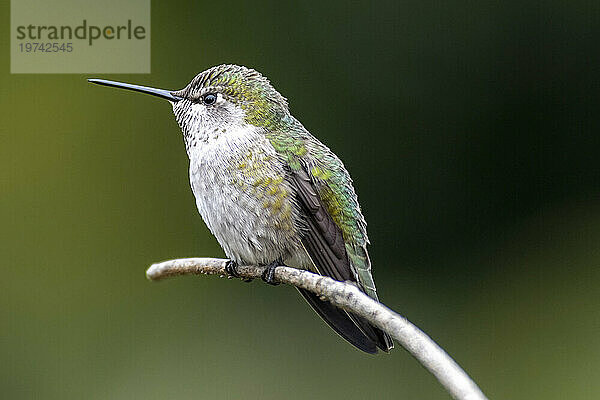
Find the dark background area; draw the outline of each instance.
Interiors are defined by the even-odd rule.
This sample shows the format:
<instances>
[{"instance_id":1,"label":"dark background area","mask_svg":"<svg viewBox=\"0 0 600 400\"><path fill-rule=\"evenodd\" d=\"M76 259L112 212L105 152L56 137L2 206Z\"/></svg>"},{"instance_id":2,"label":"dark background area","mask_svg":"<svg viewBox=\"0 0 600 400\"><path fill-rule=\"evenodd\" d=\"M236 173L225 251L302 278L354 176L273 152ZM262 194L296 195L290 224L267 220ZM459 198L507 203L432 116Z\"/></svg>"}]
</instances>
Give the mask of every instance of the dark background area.
<instances>
[{"instance_id":1,"label":"dark background area","mask_svg":"<svg viewBox=\"0 0 600 400\"><path fill-rule=\"evenodd\" d=\"M152 2L152 75L93 75L110 79L174 89L183 87L196 73L219 63L237 63L260 70L289 101L293 115L340 156L352 175L369 227L374 273L382 301L421 327L461 364L491 399L586 399L600 396L600 252L599 155L600 2L345 2L170 2ZM187 161L181 136L168 104L149 97L91 86L84 80L92 75L10 75L9 8L5 1L0 6L4 27L0 44L0 182L0 320L0 390L6 399L259 398L444 399L449 397L431 375L399 347L388 355L368 356L354 350L325 326L292 288L196 277L150 283L143 274L151 262L186 256L224 256L197 213L187 177Z\"/></svg>"}]
</instances>

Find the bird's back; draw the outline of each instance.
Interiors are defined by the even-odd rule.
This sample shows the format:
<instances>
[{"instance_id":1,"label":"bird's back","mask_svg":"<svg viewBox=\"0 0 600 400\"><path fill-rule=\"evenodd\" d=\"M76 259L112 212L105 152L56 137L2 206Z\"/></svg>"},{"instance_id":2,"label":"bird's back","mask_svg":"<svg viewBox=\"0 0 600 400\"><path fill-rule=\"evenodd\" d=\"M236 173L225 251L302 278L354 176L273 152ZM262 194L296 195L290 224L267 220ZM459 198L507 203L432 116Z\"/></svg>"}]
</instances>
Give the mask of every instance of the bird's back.
<instances>
[{"instance_id":1,"label":"bird's back","mask_svg":"<svg viewBox=\"0 0 600 400\"><path fill-rule=\"evenodd\" d=\"M272 131L266 135L282 158L288 170L286 177L295 192L305 224L302 240L304 251L310 256L314 271L341 281L352 281L369 296L377 300L377 295L371 272L371 266L366 247L368 242L365 223L350 176L339 158L328 148L314 137L296 120L290 116L287 129L280 132ZM359 317L336 308L312 294L301 290L304 297L323 319L344 338L363 351L374 353L377 347L388 352L393 346L392 339L385 333Z\"/></svg>"},{"instance_id":2,"label":"bird's back","mask_svg":"<svg viewBox=\"0 0 600 400\"><path fill-rule=\"evenodd\" d=\"M266 134L275 149L292 171L304 170L316 192L335 224L341 231L345 248L354 276L361 287L370 297L377 299L376 289L371 272L371 265L367 249L368 239L365 219L361 210L351 177L340 159L325 145L308 132L299 121L290 116L289 124L292 128L282 133L276 132L270 132Z\"/></svg>"}]
</instances>

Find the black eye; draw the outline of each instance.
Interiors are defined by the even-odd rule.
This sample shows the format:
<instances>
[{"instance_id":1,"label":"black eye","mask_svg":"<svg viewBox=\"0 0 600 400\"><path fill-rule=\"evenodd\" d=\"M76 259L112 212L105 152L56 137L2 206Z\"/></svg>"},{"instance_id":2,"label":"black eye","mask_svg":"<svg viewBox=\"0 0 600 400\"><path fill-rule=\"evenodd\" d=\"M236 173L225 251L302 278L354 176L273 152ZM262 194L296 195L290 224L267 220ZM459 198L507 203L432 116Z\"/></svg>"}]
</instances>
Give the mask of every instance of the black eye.
<instances>
[{"instance_id":1,"label":"black eye","mask_svg":"<svg viewBox=\"0 0 600 400\"><path fill-rule=\"evenodd\" d=\"M210 105L215 103L217 99L217 97L216 95L212 93L207 93L209 94L205 94L202 98L203 103L207 105Z\"/></svg>"}]
</instances>

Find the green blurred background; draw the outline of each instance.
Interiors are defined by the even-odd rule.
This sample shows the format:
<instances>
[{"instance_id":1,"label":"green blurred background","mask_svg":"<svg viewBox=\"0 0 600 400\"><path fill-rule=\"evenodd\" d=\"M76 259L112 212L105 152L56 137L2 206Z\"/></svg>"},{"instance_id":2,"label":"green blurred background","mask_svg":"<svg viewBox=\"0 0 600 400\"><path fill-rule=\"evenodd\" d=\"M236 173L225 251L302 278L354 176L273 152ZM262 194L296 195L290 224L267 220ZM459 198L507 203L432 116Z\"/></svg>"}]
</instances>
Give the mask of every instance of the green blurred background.
<instances>
[{"instance_id":1,"label":"green blurred background","mask_svg":"<svg viewBox=\"0 0 600 400\"><path fill-rule=\"evenodd\" d=\"M263 72L290 101L292 113L343 159L354 179L369 226L374 273L383 302L409 318L429 334L465 368L491 399L587 399L600 397L600 202L599 134L600 26L598 2L311 2L170 2L152 3L152 75L107 75L99 77L175 89L183 87L196 73L219 63L243 64ZM84 75L10 75L9 70L9 6L5 0L0 6L4 28L0 38L0 172L0 244L2 272L0 283L0 397L8 399L246 399L365 398L445 399L449 397L431 375L399 347L389 355L365 356L336 337L291 288L194 277L151 283L144 276L145 268L154 261L187 256L224 256L197 213L187 178L187 161L181 136L167 103L148 97L88 85Z\"/></svg>"}]
</instances>

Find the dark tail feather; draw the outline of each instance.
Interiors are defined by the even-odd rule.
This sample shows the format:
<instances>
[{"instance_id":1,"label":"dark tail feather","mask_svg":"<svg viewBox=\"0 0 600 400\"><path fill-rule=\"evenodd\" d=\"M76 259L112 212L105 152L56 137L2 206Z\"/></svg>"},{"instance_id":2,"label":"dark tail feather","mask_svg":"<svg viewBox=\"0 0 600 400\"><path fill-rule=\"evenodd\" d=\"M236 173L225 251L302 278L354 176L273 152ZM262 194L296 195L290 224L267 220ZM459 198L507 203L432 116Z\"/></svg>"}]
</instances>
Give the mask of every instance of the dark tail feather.
<instances>
[{"instance_id":1,"label":"dark tail feather","mask_svg":"<svg viewBox=\"0 0 600 400\"><path fill-rule=\"evenodd\" d=\"M362 319L353 315L352 316L328 302L321 300L313 293L302 289L298 289L301 294L312 307L330 327L351 344L363 351L372 354L377 353L377 347L387 352L393 345L390 337L380 330L372 326Z\"/></svg>"},{"instance_id":2,"label":"dark tail feather","mask_svg":"<svg viewBox=\"0 0 600 400\"><path fill-rule=\"evenodd\" d=\"M349 316L360 328L371 340L375 342L376 346L383 351L388 352L394 347L392 338L389 335L378 328L372 325L364 319L348 312Z\"/></svg>"}]
</instances>

